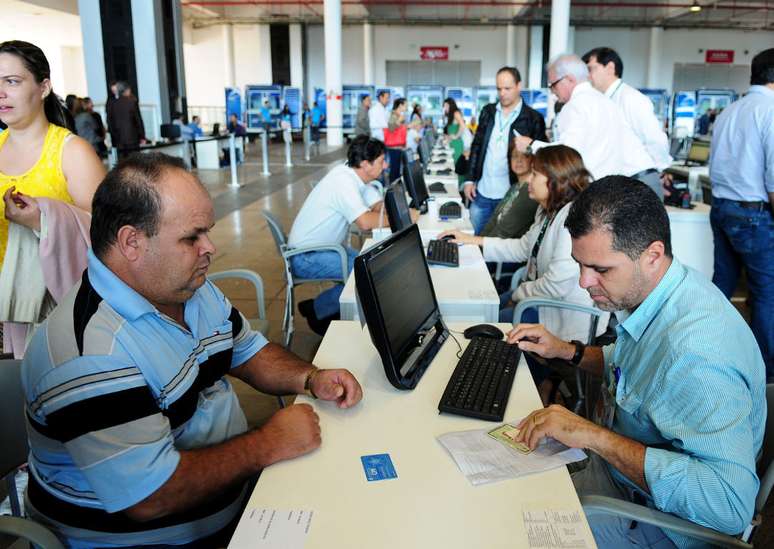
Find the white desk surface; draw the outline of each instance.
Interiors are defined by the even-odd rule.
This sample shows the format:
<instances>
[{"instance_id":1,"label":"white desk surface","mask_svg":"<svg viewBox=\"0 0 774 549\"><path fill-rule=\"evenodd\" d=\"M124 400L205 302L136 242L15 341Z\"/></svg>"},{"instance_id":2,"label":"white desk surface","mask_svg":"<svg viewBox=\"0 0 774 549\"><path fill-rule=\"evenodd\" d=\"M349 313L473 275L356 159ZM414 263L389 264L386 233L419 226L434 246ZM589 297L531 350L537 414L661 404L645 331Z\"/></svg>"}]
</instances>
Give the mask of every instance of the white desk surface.
<instances>
[{"instance_id":1,"label":"white desk surface","mask_svg":"<svg viewBox=\"0 0 774 549\"><path fill-rule=\"evenodd\" d=\"M684 209L667 206L666 209L669 216L673 255L683 263L701 272L710 279L712 279L714 268L714 241L709 219L711 206L706 204L693 202L695 207L691 209Z\"/></svg>"},{"instance_id":2,"label":"white desk surface","mask_svg":"<svg viewBox=\"0 0 774 549\"><path fill-rule=\"evenodd\" d=\"M476 487L468 482L435 437L446 432L481 428L497 424L453 415L439 415L437 406L456 361L457 344L450 337L413 391L398 391L387 382L380 359L366 332L355 322L332 322L313 363L322 368L347 367L359 380L365 393L362 401L350 410L339 410L333 404L299 397L296 402L311 402L320 417L322 446L308 455L274 465L264 470L246 508L307 509L315 512L304 549L485 548L489 549L529 547L521 513L525 505L547 507L583 512L566 468ZM509 420L519 419L540 406L540 400L523 359L517 371L505 417ZM360 459L363 455L389 453L397 474L397 479L367 482ZM593 537L583 517L586 545L595 548ZM456 332L464 329L464 323L451 326ZM468 342L457 334L463 348Z\"/></svg>"},{"instance_id":3,"label":"white desk surface","mask_svg":"<svg viewBox=\"0 0 774 549\"><path fill-rule=\"evenodd\" d=\"M466 264L459 267L451 267L428 265L440 311L446 321L496 322L499 315L499 297L478 246L467 245L459 249L460 255L472 258L471 264ZM340 296L340 312L342 320L354 320L359 318L356 300L356 294L353 271L349 277ZM374 244L374 239L367 239L362 246L364 251Z\"/></svg>"}]
</instances>

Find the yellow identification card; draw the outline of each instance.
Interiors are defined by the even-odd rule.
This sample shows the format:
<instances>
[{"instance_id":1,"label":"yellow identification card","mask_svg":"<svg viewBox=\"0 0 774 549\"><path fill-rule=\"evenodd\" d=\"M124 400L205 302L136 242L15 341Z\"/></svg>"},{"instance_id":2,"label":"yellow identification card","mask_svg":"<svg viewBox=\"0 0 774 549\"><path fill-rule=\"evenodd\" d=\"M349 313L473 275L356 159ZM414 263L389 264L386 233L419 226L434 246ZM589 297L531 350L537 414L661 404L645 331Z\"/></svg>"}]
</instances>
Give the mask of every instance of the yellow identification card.
<instances>
[{"instance_id":1,"label":"yellow identification card","mask_svg":"<svg viewBox=\"0 0 774 549\"><path fill-rule=\"evenodd\" d=\"M515 426L508 424L504 424L488 432L488 435L496 440L524 454L530 453L531 451L527 445L521 442L517 442L516 439L520 431Z\"/></svg>"}]
</instances>

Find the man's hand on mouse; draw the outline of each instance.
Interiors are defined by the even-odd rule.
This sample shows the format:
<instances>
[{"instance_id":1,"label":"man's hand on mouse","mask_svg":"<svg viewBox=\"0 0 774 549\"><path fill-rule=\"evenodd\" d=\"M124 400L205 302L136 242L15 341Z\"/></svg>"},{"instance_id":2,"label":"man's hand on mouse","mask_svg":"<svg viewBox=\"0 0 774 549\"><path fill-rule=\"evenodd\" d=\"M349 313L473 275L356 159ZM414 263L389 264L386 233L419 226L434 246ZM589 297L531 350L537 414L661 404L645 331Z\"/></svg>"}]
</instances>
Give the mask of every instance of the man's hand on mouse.
<instances>
[{"instance_id":1,"label":"man's hand on mouse","mask_svg":"<svg viewBox=\"0 0 774 549\"><path fill-rule=\"evenodd\" d=\"M563 341L552 334L542 325L538 324L517 324L505 337L508 343L517 345L521 350L525 351L532 352L546 359L559 358L568 361L572 359L575 353L575 346L571 343Z\"/></svg>"}]
</instances>

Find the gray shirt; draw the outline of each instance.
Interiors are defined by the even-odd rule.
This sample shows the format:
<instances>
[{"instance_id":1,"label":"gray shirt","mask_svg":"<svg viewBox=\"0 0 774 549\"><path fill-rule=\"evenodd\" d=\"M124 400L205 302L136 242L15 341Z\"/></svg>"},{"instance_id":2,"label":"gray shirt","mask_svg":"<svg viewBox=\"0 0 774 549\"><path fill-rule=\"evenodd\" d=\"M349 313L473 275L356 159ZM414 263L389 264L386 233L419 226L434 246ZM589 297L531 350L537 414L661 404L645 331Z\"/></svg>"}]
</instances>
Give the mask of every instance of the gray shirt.
<instances>
[{"instance_id":1,"label":"gray shirt","mask_svg":"<svg viewBox=\"0 0 774 549\"><path fill-rule=\"evenodd\" d=\"M370 126L369 119L368 110L362 103L359 107L356 120L355 131L355 135L370 135Z\"/></svg>"}]
</instances>

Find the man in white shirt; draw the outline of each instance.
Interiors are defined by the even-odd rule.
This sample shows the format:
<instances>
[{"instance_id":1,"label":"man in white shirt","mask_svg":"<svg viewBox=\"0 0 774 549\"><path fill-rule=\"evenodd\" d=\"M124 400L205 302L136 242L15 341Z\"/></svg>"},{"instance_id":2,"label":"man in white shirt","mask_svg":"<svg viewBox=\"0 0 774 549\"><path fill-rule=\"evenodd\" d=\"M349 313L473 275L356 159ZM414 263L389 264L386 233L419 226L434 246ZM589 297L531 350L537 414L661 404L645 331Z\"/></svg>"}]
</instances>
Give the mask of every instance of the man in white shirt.
<instances>
[{"instance_id":1,"label":"man in white shirt","mask_svg":"<svg viewBox=\"0 0 774 549\"><path fill-rule=\"evenodd\" d=\"M549 88L564 105L557 117L554 143L559 143L572 147L580 153L586 166L595 180L610 175L625 175L649 184L648 177L657 172L653 161L626 121L620 109L614 102L592 87L587 66L576 54L562 54L548 65ZM533 140L525 136L519 136L516 141L517 148L522 152L533 152L550 143ZM649 186L658 193L663 193L657 177L656 182Z\"/></svg>"},{"instance_id":2,"label":"man in white shirt","mask_svg":"<svg viewBox=\"0 0 774 549\"><path fill-rule=\"evenodd\" d=\"M666 133L656 117L651 101L643 94L633 87L622 81L623 62L615 50L605 47L599 47L591 50L582 57L588 68L592 86L617 104L622 111L626 120L652 159L657 170L662 173L670 166L673 160L669 153L669 143ZM646 181L662 198L664 190L654 184L659 175L654 173L647 176L652 181Z\"/></svg>"},{"instance_id":3,"label":"man in white shirt","mask_svg":"<svg viewBox=\"0 0 774 549\"><path fill-rule=\"evenodd\" d=\"M368 230L382 226L389 226L383 211L381 198L365 192L366 185L380 176L385 167L383 142L361 134L353 140L348 151L346 164L337 166L326 175L314 188L305 201L293 224L288 241L290 248L308 248L312 249L342 244L350 224L354 223L362 230ZM295 275L302 278L323 279L342 276L342 257L334 250L314 250L290 257L291 266ZM316 333L323 335L328 325L339 314L339 298L344 286L337 285L319 294L316 299L299 302L299 310ZM351 272L357 251L345 247L347 254L347 270ZM418 219L418 212L411 210L412 220Z\"/></svg>"},{"instance_id":4,"label":"man in white shirt","mask_svg":"<svg viewBox=\"0 0 774 549\"><path fill-rule=\"evenodd\" d=\"M390 91L382 90L379 94L376 103L372 105L368 112L370 130L372 138L377 139L383 143L384 140L383 130L388 127L389 113L386 108L390 100Z\"/></svg>"}]
</instances>

